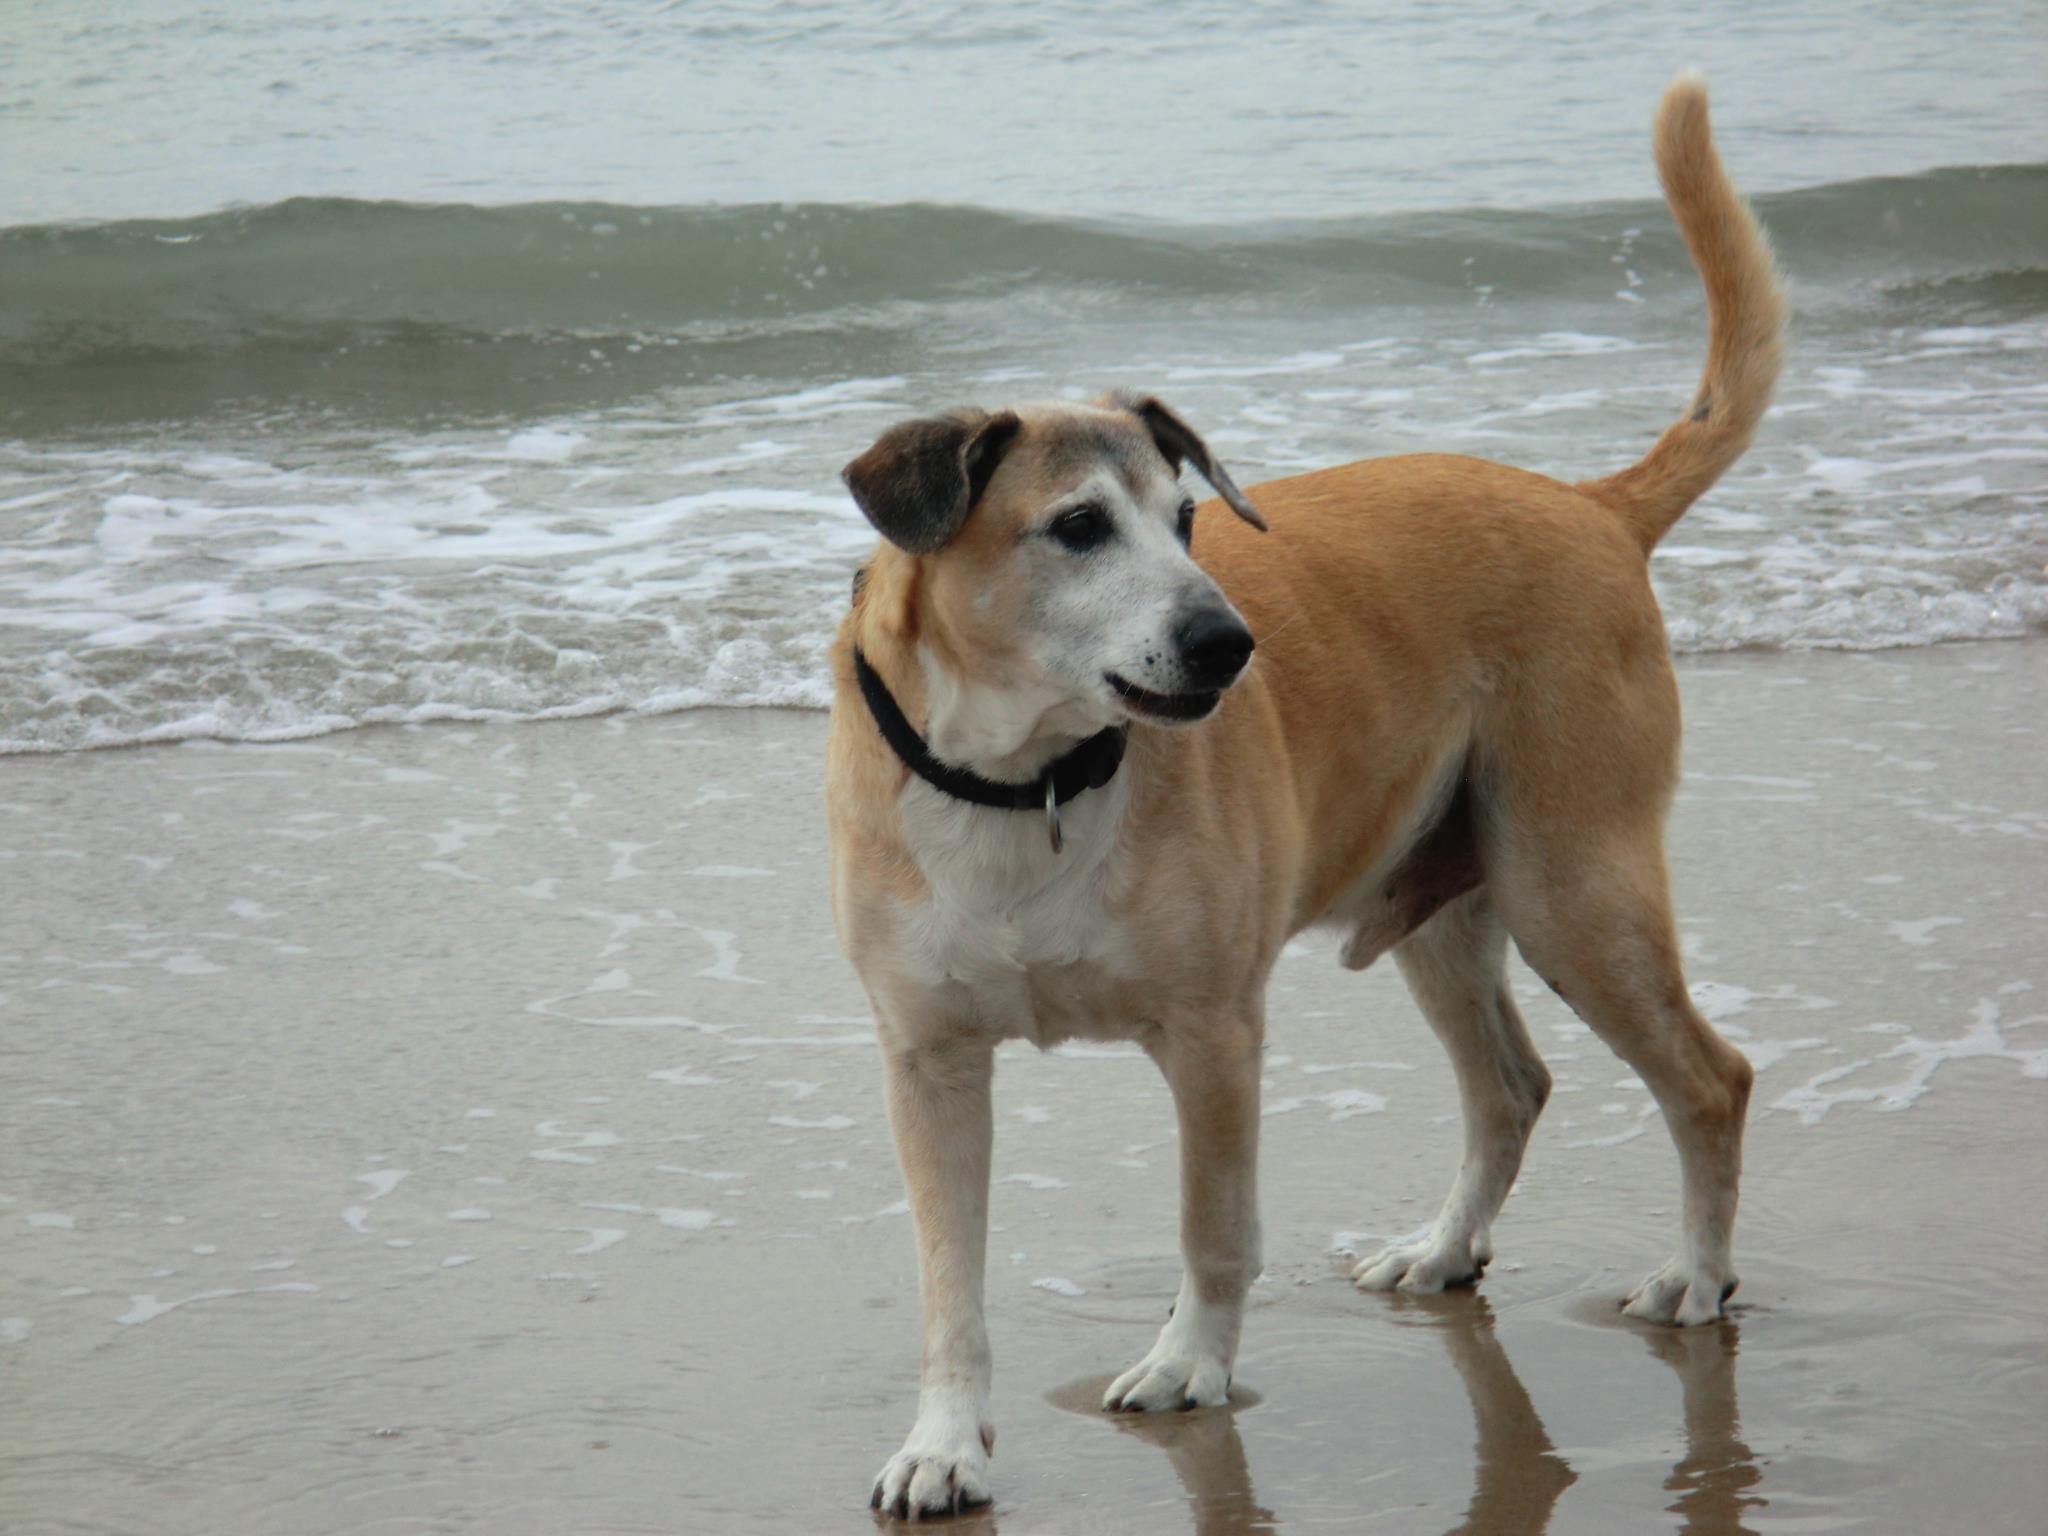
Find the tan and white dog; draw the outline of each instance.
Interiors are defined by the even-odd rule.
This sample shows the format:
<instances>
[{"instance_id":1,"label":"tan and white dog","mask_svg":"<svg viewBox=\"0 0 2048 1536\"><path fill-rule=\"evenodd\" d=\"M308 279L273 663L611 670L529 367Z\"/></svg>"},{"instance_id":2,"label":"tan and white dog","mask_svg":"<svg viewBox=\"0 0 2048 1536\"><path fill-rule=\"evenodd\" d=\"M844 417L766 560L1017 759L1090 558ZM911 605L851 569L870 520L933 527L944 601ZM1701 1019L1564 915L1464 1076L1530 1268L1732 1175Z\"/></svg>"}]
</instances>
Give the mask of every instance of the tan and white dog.
<instances>
[{"instance_id":1,"label":"tan and white dog","mask_svg":"<svg viewBox=\"0 0 2048 1536\"><path fill-rule=\"evenodd\" d=\"M919 1415L874 1488L875 1505L915 1517L986 1502L992 1433L983 1295L994 1047L1006 1040L1135 1039L1164 1071L1180 1123L1182 1284L1158 1341L1107 1390L1106 1408L1148 1412L1224 1402L1247 1288L1262 1268L1255 1182L1266 980L1284 942L1312 924L1344 930L1343 963L1360 969L1390 950L1457 1071L1465 1124L1464 1161L1428 1236L1357 1265L1359 1287L1425 1292L1475 1281L1550 1083L1503 979L1507 941L1649 1085L1682 1157L1683 1223L1678 1253L1626 1299L1630 1316L1682 1326L1715 1320L1735 1283L1730 1247L1751 1068L1690 1003L1668 897L1661 831L1679 771L1680 703L1646 563L1659 538L1747 447L1778 373L1783 303L1766 243L1712 148L1703 83L1681 75L1659 103L1653 145L1666 196L1708 290L1711 341L1703 379L1686 413L1633 468L1576 486L1471 458L1423 455L1346 464L1240 492L1187 423L1151 397L962 411L894 426L845 471L854 498L882 536L838 637L827 782L836 922L878 1019L889 1113L916 1223L925 1321ZM1238 516L1202 522L1177 477L1191 462Z\"/></svg>"}]
</instances>

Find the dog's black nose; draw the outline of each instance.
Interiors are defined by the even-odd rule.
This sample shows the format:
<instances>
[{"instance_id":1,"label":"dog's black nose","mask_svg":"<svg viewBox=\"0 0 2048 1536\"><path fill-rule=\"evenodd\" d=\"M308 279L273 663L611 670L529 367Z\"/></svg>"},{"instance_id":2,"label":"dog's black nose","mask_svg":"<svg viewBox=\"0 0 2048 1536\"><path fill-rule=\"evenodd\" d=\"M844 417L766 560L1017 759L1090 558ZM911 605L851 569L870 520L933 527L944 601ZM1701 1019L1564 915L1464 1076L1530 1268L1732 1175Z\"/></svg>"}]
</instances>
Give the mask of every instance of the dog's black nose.
<instances>
[{"instance_id":1,"label":"dog's black nose","mask_svg":"<svg viewBox=\"0 0 2048 1536\"><path fill-rule=\"evenodd\" d=\"M1192 685L1201 689L1218 689L1228 686L1242 670L1254 651L1254 639L1244 623L1228 609L1208 609L1198 612L1182 623L1175 636L1181 660Z\"/></svg>"}]
</instances>

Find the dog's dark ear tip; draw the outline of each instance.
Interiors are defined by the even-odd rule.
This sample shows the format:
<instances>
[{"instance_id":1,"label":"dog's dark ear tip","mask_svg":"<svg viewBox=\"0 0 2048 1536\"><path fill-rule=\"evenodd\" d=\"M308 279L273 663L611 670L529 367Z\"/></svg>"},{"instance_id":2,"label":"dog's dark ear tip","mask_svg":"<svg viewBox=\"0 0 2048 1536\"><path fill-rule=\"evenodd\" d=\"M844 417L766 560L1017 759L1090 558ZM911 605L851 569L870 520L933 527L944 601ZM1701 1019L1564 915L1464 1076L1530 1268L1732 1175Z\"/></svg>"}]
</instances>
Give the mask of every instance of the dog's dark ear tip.
<instances>
[{"instance_id":1,"label":"dog's dark ear tip","mask_svg":"<svg viewBox=\"0 0 2048 1536\"><path fill-rule=\"evenodd\" d=\"M945 546L958 531L1022 424L1012 411L994 415L975 409L960 409L941 416L904 421L891 427L842 471L842 478L861 512L884 538L912 555L931 555Z\"/></svg>"},{"instance_id":2,"label":"dog's dark ear tip","mask_svg":"<svg viewBox=\"0 0 2048 1536\"><path fill-rule=\"evenodd\" d=\"M1212 482L1221 498L1239 518L1262 533L1270 532L1269 525L1256 506L1220 464L1213 465Z\"/></svg>"},{"instance_id":3,"label":"dog's dark ear tip","mask_svg":"<svg viewBox=\"0 0 2048 1536\"><path fill-rule=\"evenodd\" d=\"M1187 422L1155 396L1117 390L1104 397L1106 404L1134 413L1147 430L1156 447L1177 475L1185 461L1192 464L1237 516L1262 532L1269 531L1268 524L1221 464L1214 459L1205 441Z\"/></svg>"}]
</instances>

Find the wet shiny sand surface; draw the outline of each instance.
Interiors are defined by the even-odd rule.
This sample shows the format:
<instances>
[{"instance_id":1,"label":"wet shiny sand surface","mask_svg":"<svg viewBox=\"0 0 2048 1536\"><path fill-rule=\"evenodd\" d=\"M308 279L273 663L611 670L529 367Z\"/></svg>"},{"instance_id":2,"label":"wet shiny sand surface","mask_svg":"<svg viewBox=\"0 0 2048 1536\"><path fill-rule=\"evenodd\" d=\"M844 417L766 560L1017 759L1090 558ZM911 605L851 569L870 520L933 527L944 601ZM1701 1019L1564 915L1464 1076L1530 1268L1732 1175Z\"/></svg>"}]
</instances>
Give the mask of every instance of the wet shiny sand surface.
<instances>
[{"instance_id":1,"label":"wet shiny sand surface","mask_svg":"<svg viewBox=\"0 0 2048 1536\"><path fill-rule=\"evenodd\" d=\"M756 711L626 721L362 731L289 747L190 746L8 761L0 782L0 1522L9 1533L805 1532L869 1530L868 1483L911 1422L917 1362L915 1270L862 997L829 932L817 787L823 720ZM2023 642L1890 655L1727 658L1685 665L1688 779L1673 818L1672 869L1700 1004L1758 1063L1731 1321L1680 1335L1622 1321L1619 1296L1667 1255L1676 1228L1676 1162L1644 1090L1525 970L1513 979L1559 1086L1495 1237L1497 1261L1478 1292L1418 1300L1358 1295L1343 1257L1429 1220L1459 1147L1452 1074L1389 965L1353 978L1321 938L1291 948L1274 978L1262 1167L1268 1265L1247 1323L1235 1408L1159 1419L1105 1418L1092 1405L1162 1321L1176 1281L1172 1113L1151 1065L1125 1049L1003 1055L988 1299L997 1366L996 1506L960 1531L1820 1532L2037 1530L2048 1492L2038 1419L2048 1395L2048 1306L2039 1284L2048 1153L2048 796L2041 768L2048 646Z\"/></svg>"}]
</instances>

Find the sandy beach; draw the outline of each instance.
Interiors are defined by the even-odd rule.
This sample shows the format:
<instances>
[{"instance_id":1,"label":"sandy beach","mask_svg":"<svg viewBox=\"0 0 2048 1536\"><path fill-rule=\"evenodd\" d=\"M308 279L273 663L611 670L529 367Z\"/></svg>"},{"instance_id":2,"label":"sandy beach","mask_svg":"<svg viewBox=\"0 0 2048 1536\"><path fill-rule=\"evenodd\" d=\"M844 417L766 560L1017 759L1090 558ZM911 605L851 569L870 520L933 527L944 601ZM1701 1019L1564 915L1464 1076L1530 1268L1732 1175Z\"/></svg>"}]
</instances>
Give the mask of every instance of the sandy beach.
<instances>
[{"instance_id":1,"label":"sandy beach","mask_svg":"<svg viewBox=\"0 0 2048 1536\"><path fill-rule=\"evenodd\" d=\"M288 746L202 744L7 759L0 777L0 1526L15 1535L864 1531L870 1478L911 1422L917 1363L915 1269L863 997L830 932L820 798L821 714L714 710L638 719L357 730ZM2048 1230L2048 645L2034 640L1884 653L1706 657L1683 661L1688 775L1673 817L1672 866L1695 995L1758 1065L1731 1321L1680 1335L1623 1323L1617 1299L1670 1250L1675 1158L1644 1089L1524 970L1517 993L1558 1082L1480 1291L1415 1302L1356 1293L1343 1257L1428 1221L1459 1145L1452 1074L1389 964L1352 977L1322 937L1292 945L1274 980L1262 1167L1269 1270L1253 1292L1234 1408L1150 1421L1097 1414L1100 1383L1147 1347L1176 1279L1171 1106L1134 1049L1003 1053L988 1307L996 1354L997 1506L956 1529L1009 1532L2026 1532L2047 1508L2048 1301L2037 1276Z\"/></svg>"}]
</instances>

